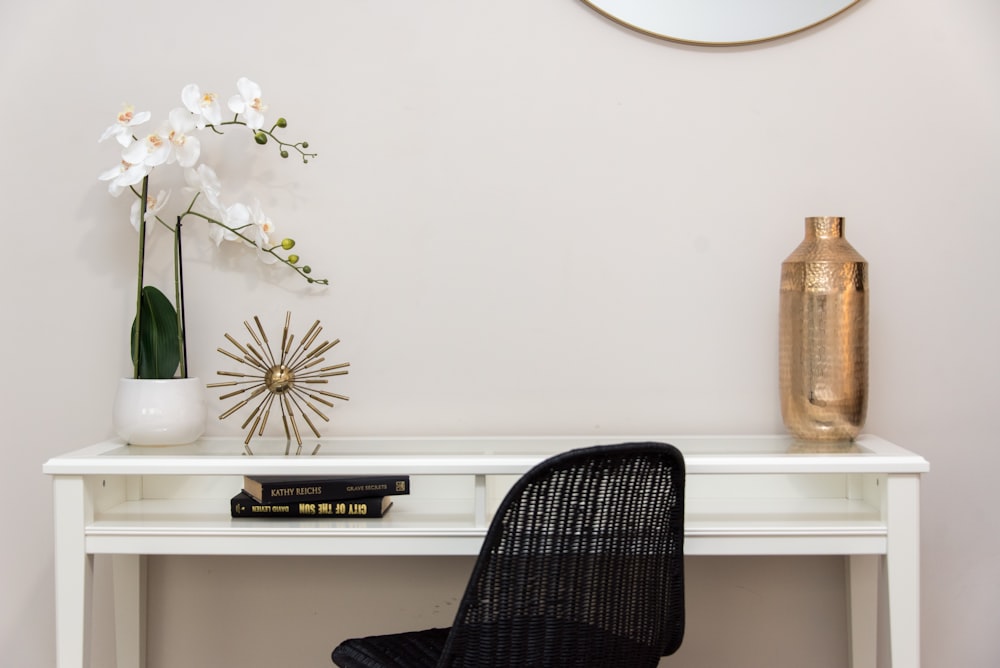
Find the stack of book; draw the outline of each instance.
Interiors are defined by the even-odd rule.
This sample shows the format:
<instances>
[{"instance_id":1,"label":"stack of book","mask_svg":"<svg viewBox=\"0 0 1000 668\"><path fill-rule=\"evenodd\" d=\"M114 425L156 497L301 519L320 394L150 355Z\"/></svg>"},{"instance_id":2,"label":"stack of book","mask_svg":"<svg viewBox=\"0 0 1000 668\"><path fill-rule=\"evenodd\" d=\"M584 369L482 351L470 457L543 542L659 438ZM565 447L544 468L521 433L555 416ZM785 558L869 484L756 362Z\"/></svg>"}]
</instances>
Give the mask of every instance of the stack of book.
<instances>
[{"instance_id":1,"label":"stack of book","mask_svg":"<svg viewBox=\"0 0 1000 668\"><path fill-rule=\"evenodd\" d=\"M384 516L392 504L394 496L410 494L410 481L408 475L325 476L319 477L246 475L244 479L242 491L231 499L231 517L336 518L378 518Z\"/></svg>"}]
</instances>

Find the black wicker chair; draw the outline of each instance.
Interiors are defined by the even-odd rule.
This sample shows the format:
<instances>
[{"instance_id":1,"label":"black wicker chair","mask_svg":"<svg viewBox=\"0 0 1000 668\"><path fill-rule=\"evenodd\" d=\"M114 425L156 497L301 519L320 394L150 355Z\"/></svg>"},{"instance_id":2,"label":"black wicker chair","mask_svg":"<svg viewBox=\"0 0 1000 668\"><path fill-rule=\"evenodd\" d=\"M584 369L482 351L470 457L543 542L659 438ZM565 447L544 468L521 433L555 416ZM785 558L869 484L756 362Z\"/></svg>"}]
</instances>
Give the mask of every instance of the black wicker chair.
<instances>
[{"instance_id":1,"label":"black wicker chair","mask_svg":"<svg viewBox=\"0 0 1000 668\"><path fill-rule=\"evenodd\" d=\"M656 666L661 656L672 654L681 645L684 629L683 539L685 469L682 454L670 444L630 443L578 449L554 456L531 469L509 491L492 522L452 627L345 640L332 653L333 662L342 668L498 668L552 667L639 668Z\"/></svg>"}]
</instances>

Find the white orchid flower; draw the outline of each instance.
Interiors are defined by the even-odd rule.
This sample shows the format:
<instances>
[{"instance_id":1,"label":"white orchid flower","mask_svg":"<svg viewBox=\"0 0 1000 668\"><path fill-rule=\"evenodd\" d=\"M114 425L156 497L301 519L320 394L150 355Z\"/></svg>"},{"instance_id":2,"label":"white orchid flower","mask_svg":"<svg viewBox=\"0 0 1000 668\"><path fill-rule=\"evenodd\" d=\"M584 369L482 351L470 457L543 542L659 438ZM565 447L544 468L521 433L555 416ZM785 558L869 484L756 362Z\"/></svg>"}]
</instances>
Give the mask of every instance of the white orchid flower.
<instances>
[{"instance_id":1,"label":"white orchid flower","mask_svg":"<svg viewBox=\"0 0 1000 668\"><path fill-rule=\"evenodd\" d=\"M172 163L176 161L180 166L185 168L194 166L200 156L200 142L197 137L187 134L197 128L195 117L184 108L176 108L170 112L168 121L161 130L161 136L169 143L170 153L167 162Z\"/></svg>"},{"instance_id":2,"label":"white orchid flower","mask_svg":"<svg viewBox=\"0 0 1000 668\"><path fill-rule=\"evenodd\" d=\"M255 239L259 246L264 247L270 243L270 236L274 231L274 226L273 222L263 211L260 205L259 201L255 200L250 210L250 217L254 227L254 233Z\"/></svg>"},{"instance_id":3,"label":"white orchid flower","mask_svg":"<svg viewBox=\"0 0 1000 668\"><path fill-rule=\"evenodd\" d=\"M260 85L243 76L237 83L239 94L231 97L228 102L229 109L235 113L241 115L249 128L255 131L260 129L264 123L263 111L267 110L261 99L261 90Z\"/></svg>"},{"instance_id":4,"label":"white orchid flower","mask_svg":"<svg viewBox=\"0 0 1000 668\"><path fill-rule=\"evenodd\" d=\"M241 203L237 203L223 209L221 213L221 221L225 228L214 224L209 231L209 237L218 247L223 240L229 241L233 241L239 238L233 231L247 227L250 223L250 212L248 207Z\"/></svg>"},{"instance_id":5,"label":"white orchid flower","mask_svg":"<svg viewBox=\"0 0 1000 668\"><path fill-rule=\"evenodd\" d=\"M118 197L127 187L139 183L149 172L148 168L141 164L132 164L123 159L119 165L103 172L98 177L100 181L109 181L109 193L113 196Z\"/></svg>"},{"instance_id":6,"label":"white orchid flower","mask_svg":"<svg viewBox=\"0 0 1000 668\"><path fill-rule=\"evenodd\" d=\"M134 142L124 149L122 153L123 161L135 165L141 165L147 169L147 173L151 169L167 162L171 153L171 145L160 134L152 133Z\"/></svg>"},{"instance_id":7,"label":"white orchid flower","mask_svg":"<svg viewBox=\"0 0 1000 668\"><path fill-rule=\"evenodd\" d=\"M129 146L133 140L133 128L149 120L151 116L150 112L146 111L135 113L133 105L124 105L123 109L118 115L115 123L108 127L98 141L102 142L111 137L115 137L118 142L124 147Z\"/></svg>"},{"instance_id":8,"label":"white orchid flower","mask_svg":"<svg viewBox=\"0 0 1000 668\"><path fill-rule=\"evenodd\" d=\"M196 168L186 168L185 173L185 180L188 185L186 189L190 192L200 193L214 213L221 217L225 209L220 199L221 191L221 184L214 170L206 164L201 164Z\"/></svg>"},{"instance_id":9,"label":"white orchid flower","mask_svg":"<svg viewBox=\"0 0 1000 668\"><path fill-rule=\"evenodd\" d=\"M263 211L259 202L255 200L250 210L250 220L253 225L253 234L255 243L258 249L258 258L267 264L273 264L277 260L272 254L264 252L264 249L271 245L270 239L275 229L274 223Z\"/></svg>"},{"instance_id":10,"label":"white orchid flower","mask_svg":"<svg viewBox=\"0 0 1000 668\"><path fill-rule=\"evenodd\" d=\"M196 84L189 84L182 89L181 97L185 106L196 118L196 126L199 130L209 125L219 125L222 121L222 110L215 93L202 93Z\"/></svg>"},{"instance_id":11,"label":"white orchid flower","mask_svg":"<svg viewBox=\"0 0 1000 668\"><path fill-rule=\"evenodd\" d=\"M151 196L147 196L147 205L145 217L146 222L150 222L153 218L154 220L157 213L163 209L169 199L169 193L161 190L155 197ZM130 222L138 232L140 219L140 210L141 198L133 202L130 211Z\"/></svg>"}]
</instances>

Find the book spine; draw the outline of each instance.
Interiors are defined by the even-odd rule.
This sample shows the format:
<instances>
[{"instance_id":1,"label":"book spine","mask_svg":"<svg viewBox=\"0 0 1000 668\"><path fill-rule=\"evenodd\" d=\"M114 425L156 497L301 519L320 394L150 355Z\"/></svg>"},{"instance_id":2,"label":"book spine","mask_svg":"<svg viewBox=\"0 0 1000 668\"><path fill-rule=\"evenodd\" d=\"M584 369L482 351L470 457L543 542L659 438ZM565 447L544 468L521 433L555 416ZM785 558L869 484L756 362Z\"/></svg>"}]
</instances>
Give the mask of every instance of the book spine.
<instances>
[{"instance_id":1,"label":"book spine","mask_svg":"<svg viewBox=\"0 0 1000 668\"><path fill-rule=\"evenodd\" d=\"M349 481L340 480L299 482L268 482L261 485L260 502L265 503L277 503L288 504L293 502L332 499L345 499L409 494L409 477L399 477L398 478Z\"/></svg>"},{"instance_id":2,"label":"book spine","mask_svg":"<svg viewBox=\"0 0 1000 668\"><path fill-rule=\"evenodd\" d=\"M274 503L258 503L247 495L241 494L231 499L231 517L240 517L331 518L337 517L348 518L381 518L384 514L383 498L362 498L328 501L309 501Z\"/></svg>"}]
</instances>

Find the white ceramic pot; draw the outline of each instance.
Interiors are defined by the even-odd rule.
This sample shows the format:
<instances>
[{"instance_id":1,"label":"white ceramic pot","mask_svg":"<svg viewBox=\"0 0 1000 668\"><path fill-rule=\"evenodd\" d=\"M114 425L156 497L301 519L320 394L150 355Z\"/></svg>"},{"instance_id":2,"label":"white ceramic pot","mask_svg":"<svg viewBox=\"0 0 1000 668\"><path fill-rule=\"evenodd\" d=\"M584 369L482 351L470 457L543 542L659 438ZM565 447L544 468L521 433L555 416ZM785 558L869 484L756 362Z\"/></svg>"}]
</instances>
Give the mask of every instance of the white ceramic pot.
<instances>
[{"instance_id":1,"label":"white ceramic pot","mask_svg":"<svg viewBox=\"0 0 1000 668\"><path fill-rule=\"evenodd\" d=\"M176 445L190 443L198 439L204 433L207 414L205 403L204 386L198 377L166 380L121 378L114 403L112 418L115 431L131 445Z\"/></svg>"}]
</instances>

